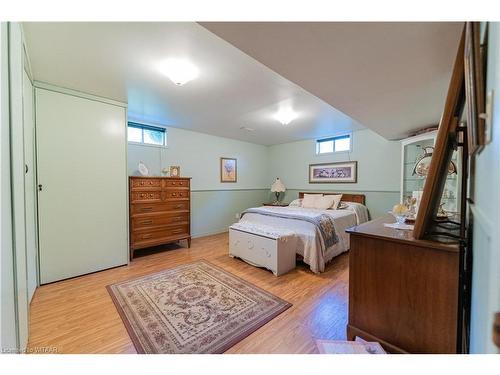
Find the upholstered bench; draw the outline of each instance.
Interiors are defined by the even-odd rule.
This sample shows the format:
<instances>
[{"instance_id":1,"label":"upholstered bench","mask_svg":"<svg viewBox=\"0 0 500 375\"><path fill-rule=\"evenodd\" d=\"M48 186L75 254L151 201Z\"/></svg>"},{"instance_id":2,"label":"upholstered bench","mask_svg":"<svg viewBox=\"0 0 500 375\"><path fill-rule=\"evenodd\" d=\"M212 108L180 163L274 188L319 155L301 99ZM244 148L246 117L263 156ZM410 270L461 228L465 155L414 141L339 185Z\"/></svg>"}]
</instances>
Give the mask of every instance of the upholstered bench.
<instances>
[{"instance_id":1,"label":"upholstered bench","mask_svg":"<svg viewBox=\"0 0 500 375\"><path fill-rule=\"evenodd\" d=\"M259 267L263 267L272 271L276 277L281 275L295 268L296 262L296 253L297 237L294 232L286 229L278 229L274 227L244 223L235 223L229 227L229 255L232 257L237 257L252 265Z\"/></svg>"}]
</instances>

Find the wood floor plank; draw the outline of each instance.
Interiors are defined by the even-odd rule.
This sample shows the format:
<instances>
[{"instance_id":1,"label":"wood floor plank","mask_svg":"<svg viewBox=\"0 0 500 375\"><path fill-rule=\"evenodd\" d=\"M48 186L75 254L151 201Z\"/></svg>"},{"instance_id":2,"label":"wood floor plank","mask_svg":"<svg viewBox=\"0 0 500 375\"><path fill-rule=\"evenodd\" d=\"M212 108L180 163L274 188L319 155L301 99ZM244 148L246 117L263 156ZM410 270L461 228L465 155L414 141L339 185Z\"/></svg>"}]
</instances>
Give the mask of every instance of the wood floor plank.
<instances>
[{"instance_id":1,"label":"wood floor plank","mask_svg":"<svg viewBox=\"0 0 500 375\"><path fill-rule=\"evenodd\" d=\"M52 347L57 353L135 353L134 347L118 313L105 287L110 284L139 277L200 259L204 259L292 303L292 307L229 349L226 353L318 353L313 339L346 339L345 331L347 315L348 277L348 255L344 254L334 259L322 274L316 276L303 264L299 263L296 269L278 278L269 271L251 266L242 261L228 256L228 233L193 239L191 248L182 248L175 245L168 246L159 251L140 256L128 265L42 286L37 289L30 308L30 327L29 348Z\"/></svg>"}]
</instances>

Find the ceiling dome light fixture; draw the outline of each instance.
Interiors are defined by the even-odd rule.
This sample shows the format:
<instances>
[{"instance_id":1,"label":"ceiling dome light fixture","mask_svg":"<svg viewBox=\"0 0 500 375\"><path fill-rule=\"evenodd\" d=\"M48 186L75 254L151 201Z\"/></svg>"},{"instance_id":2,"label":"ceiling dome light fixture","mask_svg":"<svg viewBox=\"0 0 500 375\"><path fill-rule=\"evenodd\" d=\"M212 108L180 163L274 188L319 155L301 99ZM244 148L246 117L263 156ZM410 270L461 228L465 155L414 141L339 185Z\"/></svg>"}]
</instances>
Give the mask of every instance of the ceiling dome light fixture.
<instances>
[{"instance_id":1,"label":"ceiling dome light fixture","mask_svg":"<svg viewBox=\"0 0 500 375\"><path fill-rule=\"evenodd\" d=\"M181 86L194 79L198 77L199 72L198 68L189 61L184 59L176 59L172 58L164 61L159 65L159 69L161 73L168 77L175 85Z\"/></svg>"},{"instance_id":2,"label":"ceiling dome light fixture","mask_svg":"<svg viewBox=\"0 0 500 375\"><path fill-rule=\"evenodd\" d=\"M278 112L274 117L278 121L283 125L287 125L291 122L298 117L297 113L295 112L290 108L281 108Z\"/></svg>"}]
</instances>

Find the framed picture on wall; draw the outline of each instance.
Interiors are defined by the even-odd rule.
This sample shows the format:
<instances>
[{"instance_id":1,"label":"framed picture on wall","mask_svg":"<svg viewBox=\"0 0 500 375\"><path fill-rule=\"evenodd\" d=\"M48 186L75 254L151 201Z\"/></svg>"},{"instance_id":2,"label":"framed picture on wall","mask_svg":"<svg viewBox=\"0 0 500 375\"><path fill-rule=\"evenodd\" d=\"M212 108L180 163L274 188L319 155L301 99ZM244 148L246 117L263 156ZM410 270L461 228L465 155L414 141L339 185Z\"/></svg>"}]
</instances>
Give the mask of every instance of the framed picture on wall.
<instances>
[{"instance_id":1,"label":"framed picture on wall","mask_svg":"<svg viewBox=\"0 0 500 375\"><path fill-rule=\"evenodd\" d=\"M237 159L233 158L220 157L220 181L223 183L229 182L230 183L236 183L237 181Z\"/></svg>"},{"instance_id":2,"label":"framed picture on wall","mask_svg":"<svg viewBox=\"0 0 500 375\"><path fill-rule=\"evenodd\" d=\"M468 153L471 155L481 151L485 144L485 119L479 115L485 112L485 81L486 79L485 72L487 49L486 44L481 45L480 38L480 22L466 22L466 28L464 58L465 82L465 89L467 112ZM488 28L486 25L486 36L488 32Z\"/></svg>"},{"instance_id":3,"label":"framed picture on wall","mask_svg":"<svg viewBox=\"0 0 500 375\"><path fill-rule=\"evenodd\" d=\"M340 162L316 164L309 164L309 183L357 183L357 161L350 161L348 162Z\"/></svg>"}]
</instances>

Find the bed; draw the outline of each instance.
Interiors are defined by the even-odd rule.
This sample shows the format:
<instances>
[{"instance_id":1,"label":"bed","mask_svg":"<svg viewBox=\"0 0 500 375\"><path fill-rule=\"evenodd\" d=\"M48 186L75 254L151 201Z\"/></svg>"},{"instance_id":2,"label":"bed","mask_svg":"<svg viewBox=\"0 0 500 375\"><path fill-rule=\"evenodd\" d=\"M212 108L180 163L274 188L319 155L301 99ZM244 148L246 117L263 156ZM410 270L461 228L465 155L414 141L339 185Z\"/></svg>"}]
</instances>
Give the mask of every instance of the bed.
<instances>
[{"instance_id":1,"label":"bed","mask_svg":"<svg viewBox=\"0 0 500 375\"><path fill-rule=\"evenodd\" d=\"M345 207L341 209L328 209L324 210L290 206L285 207L269 206L250 209L244 212L236 227L244 228L248 232L263 236L263 231L269 231L269 237L276 237L275 233L285 231L294 233L296 238L294 243L296 253L302 257L304 262L309 265L312 272L317 273L323 272L326 264L336 256L349 250L349 234L345 233L346 228L368 221L368 211L365 205L365 196L361 194L343 194L341 201ZM324 232L318 230L318 226L315 222L320 217L325 218L325 214L329 218L329 222L333 224L335 239L334 244ZM315 194L333 195L342 193L325 192ZM303 198L305 194L313 194L300 192L299 199Z\"/></svg>"}]
</instances>

